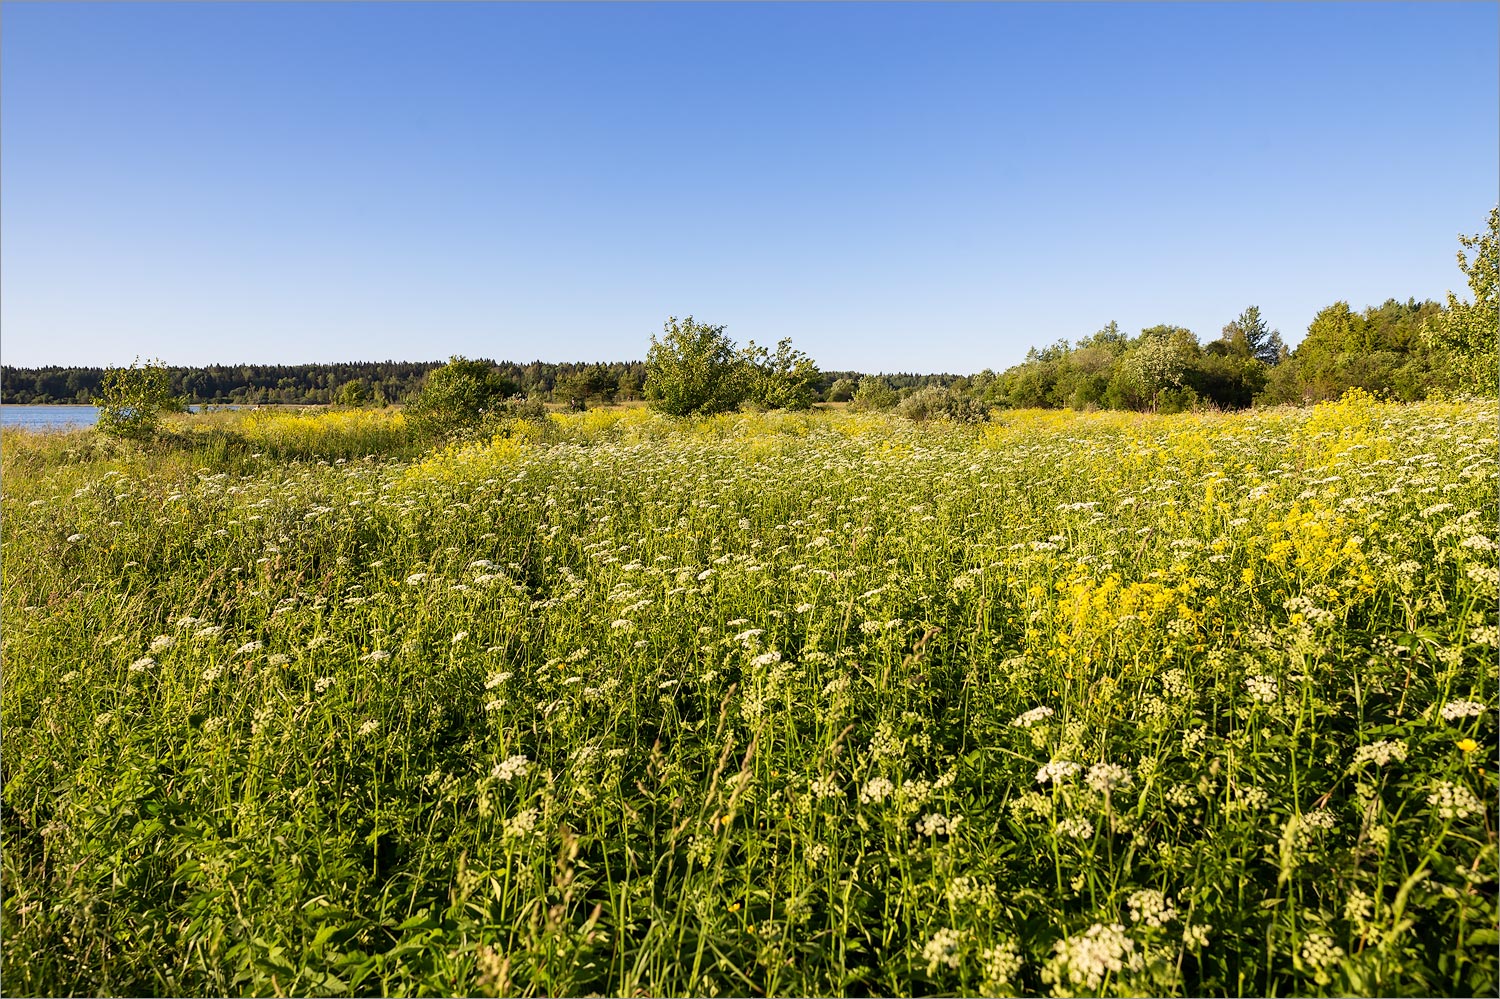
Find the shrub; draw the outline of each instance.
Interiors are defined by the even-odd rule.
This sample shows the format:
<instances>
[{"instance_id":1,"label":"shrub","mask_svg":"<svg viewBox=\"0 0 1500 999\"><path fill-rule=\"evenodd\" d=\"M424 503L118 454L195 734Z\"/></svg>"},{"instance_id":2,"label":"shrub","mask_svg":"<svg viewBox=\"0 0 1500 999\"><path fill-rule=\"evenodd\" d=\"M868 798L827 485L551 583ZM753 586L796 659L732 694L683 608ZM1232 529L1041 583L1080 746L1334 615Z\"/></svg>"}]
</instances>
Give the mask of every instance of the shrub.
<instances>
[{"instance_id":1,"label":"shrub","mask_svg":"<svg viewBox=\"0 0 1500 999\"><path fill-rule=\"evenodd\" d=\"M431 437L452 435L480 427L488 416L504 413L510 405L508 398L516 389L511 382L499 375L489 363L453 356L449 363L429 373L417 395L407 404L406 414L420 434Z\"/></svg>"},{"instance_id":2,"label":"shrub","mask_svg":"<svg viewBox=\"0 0 1500 999\"><path fill-rule=\"evenodd\" d=\"M674 416L721 413L734 410L749 396L750 382L748 367L721 325L699 324L690 315L682 320L672 317L665 323L663 337L651 337L644 394L653 407Z\"/></svg>"},{"instance_id":3,"label":"shrub","mask_svg":"<svg viewBox=\"0 0 1500 999\"><path fill-rule=\"evenodd\" d=\"M102 432L111 436L140 440L155 436L161 413L179 411L184 407L172 394L170 373L164 363L158 359L141 364L138 357L129 368L114 368L105 373L101 389L101 398L97 427Z\"/></svg>"},{"instance_id":4,"label":"shrub","mask_svg":"<svg viewBox=\"0 0 1500 999\"><path fill-rule=\"evenodd\" d=\"M980 422L988 418L987 408L969 395L936 385L930 385L915 391L901 400L895 408L898 415L919 422L931 419L944 419L956 422L971 423Z\"/></svg>"},{"instance_id":5,"label":"shrub","mask_svg":"<svg viewBox=\"0 0 1500 999\"><path fill-rule=\"evenodd\" d=\"M884 410L893 407L899 399L885 378L878 376L864 376L860 381L852 399L852 408L862 411Z\"/></svg>"}]
</instances>

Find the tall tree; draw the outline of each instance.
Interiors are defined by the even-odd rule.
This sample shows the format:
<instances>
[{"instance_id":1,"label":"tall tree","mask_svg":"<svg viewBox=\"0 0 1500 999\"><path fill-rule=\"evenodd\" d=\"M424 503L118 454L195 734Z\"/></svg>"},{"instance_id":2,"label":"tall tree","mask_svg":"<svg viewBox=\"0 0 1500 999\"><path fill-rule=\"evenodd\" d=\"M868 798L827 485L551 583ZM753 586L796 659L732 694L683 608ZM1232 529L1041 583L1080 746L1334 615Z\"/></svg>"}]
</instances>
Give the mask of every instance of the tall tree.
<instances>
[{"instance_id":1,"label":"tall tree","mask_svg":"<svg viewBox=\"0 0 1500 999\"><path fill-rule=\"evenodd\" d=\"M1455 387L1462 391L1491 395L1500 391L1500 350L1497 346L1500 323L1500 206L1489 213L1488 231L1472 236L1459 236L1461 246L1475 253L1472 261L1462 249L1457 255L1459 267L1466 277L1474 298L1473 302L1462 302L1451 290L1447 295L1447 311L1426 323L1424 338L1430 347L1445 354L1449 361Z\"/></svg>"},{"instance_id":2,"label":"tall tree","mask_svg":"<svg viewBox=\"0 0 1500 999\"><path fill-rule=\"evenodd\" d=\"M1231 353L1250 357L1269 365L1277 364L1285 356L1285 348L1278 330L1271 329L1262 317L1258 306L1251 305L1242 312L1239 317L1223 328L1221 338L1229 347Z\"/></svg>"}]
</instances>

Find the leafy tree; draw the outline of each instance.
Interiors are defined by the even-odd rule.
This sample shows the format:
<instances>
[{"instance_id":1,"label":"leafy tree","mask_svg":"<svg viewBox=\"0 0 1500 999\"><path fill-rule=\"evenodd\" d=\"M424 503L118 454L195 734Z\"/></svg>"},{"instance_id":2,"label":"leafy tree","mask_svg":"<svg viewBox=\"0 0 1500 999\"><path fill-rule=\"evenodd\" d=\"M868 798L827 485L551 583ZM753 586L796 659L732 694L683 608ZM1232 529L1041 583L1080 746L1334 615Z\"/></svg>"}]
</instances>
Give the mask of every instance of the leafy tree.
<instances>
[{"instance_id":1,"label":"leafy tree","mask_svg":"<svg viewBox=\"0 0 1500 999\"><path fill-rule=\"evenodd\" d=\"M489 415L503 409L507 399L515 390L514 384L499 374L491 364L454 355L447 364L430 372L418 393L407 403L406 412L422 431L436 435L452 433L477 426Z\"/></svg>"},{"instance_id":2,"label":"leafy tree","mask_svg":"<svg viewBox=\"0 0 1500 999\"><path fill-rule=\"evenodd\" d=\"M1251 305L1236 319L1223 328L1221 339L1229 348L1231 354L1255 359L1268 366L1277 364L1284 357L1286 350L1278 331L1270 329L1262 317L1258 306Z\"/></svg>"},{"instance_id":3,"label":"leafy tree","mask_svg":"<svg viewBox=\"0 0 1500 999\"><path fill-rule=\"evenodd\" d=\"M789 338L779 340L775 354L751 341L742 355L750 370L751 382L750 399L770 409L803 410L810 408L815 399L821 375L815 363L804 352L794 349Z\"/></svg>"},{"instance_id":4,"label":"leafy tree","mask_svg":"<svg viewBox=\"0 0 1500 999\"><path fill-rule=\"evenodd\" d=\"M1497 328L1500 324L1500 206L1490 211L1488 232L1458 238L1465 250L1475 251L1471 261L1462 249L1457 255L1459 267L1468 280L1474 301L1465 303L1448 291L1446 312L1427 321L1422 337L1429 347L1446 355L1449 361L1454 386L1462 391L1488 395L1496 394L1500 372L1500 353L1497 349Z\"/></svg>"},{"instance_id":5,"label":"leafy tree","mask_svg":"<svg viewBox=\"0 0 1500 999\"><path fill-rule=\"evenodd\" d=\"M827 392L827 400L831 402L847 402L851 400L858 386L858 382L854 379L843 377L834 381Z\"/></svg>"},{"instance_id":6,"label":"leafy tree","mask_svg":"<svg viewBox=\"0 0 1500 999\"><path fill-rule=\"evenodd\" d=\"M112 368L105 373L101 387L101 399L97 424L99 430L112 436L135 439L147 439L155 434L162 413L182 410L181 403L172 395L170 371L161 360L149 360L143 365L137 357L129 368Z\"/></svg>"},{"instance_id":7,"label":"leafy tree","mask_svg":"<svg viewBox=\"0 0 1500 999\"><path fill-rule=\"evenodd\" d=\"M860 380L852 399L852 408L862 411L869 411L890 409L898 402L898 395L884 376L866 376Z\"/></svg>"},{"instance_id":8,"label":"leafy tree","mask_svg":"<svg viewBox=\"0 0 1500 999\"><path fill-rule=\"evenodd\" d=\"M652 336L648 353L645 395L654 407L672 415L712 414L736 409L748 396L749 384L745 363L721 325L701 324L689 316L682 320L670 316L660 338Z\"/></svg>"},{"instance_id":9,"label":"leafy tree","mask_svg":"<svg viewBox=\"0 0 1500 999\"><path fill-rule=\"evenodd\" d=\"M358 407L366 405L370 400L370 392L368 384L363 379L351 379L343 384L339 393L338 402L343 406Z\"/></svg>"},{"instance_id":10,"label":"leafy tree","mask_svg":"<svg viewBox=\"0 0 1500 999\"><path fill-rule=\"evenodd\" d=\"M1152 410L1159 410L1164 392L1182 389L1191 362L1198 351L1197 339L1189 330L1179 327L1161 325L1143 330L1139 338L1122 360L1122 371L1150 400Z\"/></svg>"}]
</instances>

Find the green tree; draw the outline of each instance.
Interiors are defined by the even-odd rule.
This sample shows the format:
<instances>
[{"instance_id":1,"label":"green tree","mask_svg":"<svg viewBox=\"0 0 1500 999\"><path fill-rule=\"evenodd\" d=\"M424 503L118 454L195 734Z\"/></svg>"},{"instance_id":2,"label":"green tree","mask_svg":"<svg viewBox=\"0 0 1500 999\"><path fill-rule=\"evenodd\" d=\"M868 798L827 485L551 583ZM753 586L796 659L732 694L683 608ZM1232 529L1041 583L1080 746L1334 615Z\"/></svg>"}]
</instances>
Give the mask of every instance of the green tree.
<instances>
[{"instance_id":1,"label":"green tree","mask_svg":"<svg viewBox=\"0 0 1500 999\"><path fill-rule=\"evenodd\" d=\"M1149 401L1152 411L1160 408L1164 393L1183 389L1186 376L1198 350L1196 338L1191 331L1180 327L1162 325L1143 330L1140 336L1121 362L1121 370Z\"/></svg>"},{"instance_id":2,"label":"green tree","mask_svg":"<svg viewBox=\"0 0 1500 999\"><path fill-rule=\"evenodd\" d=\"M641 385L636 375L631 370L627 370L619 376L617 391L617 398L622 401L631 401L640 397Z\"/></svg>"},{"instance_id":3,"label":"green tree","mask_svg":"<svg viewBox=\"0 0 1500 999\"><path fill-rule=\"evenodd\" d=\"M161 414L182 410L181 403L172 395L170 371L160 359L149 360L143 365L137 357L129 368L113 368L106 372L101 387L101 399L97 424L99 430L112 436L135 439L147 439L155 434Z\"/></svg>"},{"instance_id":4,"label":"green tree","mask_svg":"<svg viewBox=\"0 0 1500 999\"><path fill-rule=\"evenodd\" d=\"M500 375L488 362L453 356L449 363L428 373L419 391L407 404L406 412L421 431L435 435L447 434L478 426L487 416L503 409L507 398L516 390L514 384Z\"/></svg>"},{"instance_id":5,"label":"green tree","mask_svg":"<svg viewBox=\"0 0 1500 999\"><path fill-rule=\"evenodd\" d=\"M869 411L891 409L897 402L899 397L886 378L879 376L866 376L861 378L852 399L851 408L862 411Z\"/></svg>"},{"instance_id":6,"label":"green tree","mask_svg":"<svg viewBox=\"0 0 1500 999\"><path fill-rule=\"evenodd\" d=\"M775 354L751 341L742 355L750 369L751 383L750 397L756 402L770 409L801 410L809 409L816 397L821 374L812 359L802 351L794 349L789 338L779 340Z\"/></svg>"},{"instance_id":7,"label":"green tree","mask_svg":"<svg viewBox=\"0 0 1500 999\"><path fill-rule=\"evenodd\" d=\"M362 379L352 379L345 382L339 391L338 400L339 404L351 407L358 407L366 405L370 400L370 392L368 384Z\"/></svg>"},{"instance_id":8,"label":"green tree","mask_svg":"<svg viewBox=\"0 0 1500 999\"><path fill-rule=\"evenodd\" d=\"M1467 278L1473 298L1472 302L1461 301L1451 290L1447 295L1447 311L1430 319L1423 329L1423 338L1430 348L1447 355L1453 386L1462 391L1488 395L1496 394L1500 375L1500 353L1497 349L1497 330L1500 326L1500 206L1489 213L1488 231L1474 236L1459 236L1461 246L1475 253L1472 261L1462 249L1457 255L1459 267Z\"/></svg>"},{"instance_id":9,"label":"green tree","mask_svg":"<svg viewBox=\"0 0 1500 999\"><path fill-rule=\"evenodd\" d=\"M750 383L745 363L721 325L697 323L691 315L682 320L672 317L665 323L662 337L651 337L644 394L654 407L671 415L709 414L734 410L747 398Z\"/></svg>"},{"instance_id":10,"label":"green tree","mask_svg":"<svg viewBox=\"0 0 1500 999\"><path fill-rule=\"evenodd\" d=\"M1286 350L1278 330L1271 329L1261 316L1258 306L1252 305L1244 310L1239 317L1224 327L1220 339L1228 346L1230 354L1253 358L1268 366L1277 364L1285 355Z\"/></svg>"},{"instance_id":11,"label":"green tree","mask_svg":"<svg viewBox=\"0 0 1500 999\"><path fill-rule=\"evenodd\" d=\"M834 381L827 393L827 400L831 402L847 402L851 400L857 388L858 384L853 378L841 377Z\"/></svg>"}]
</instances>

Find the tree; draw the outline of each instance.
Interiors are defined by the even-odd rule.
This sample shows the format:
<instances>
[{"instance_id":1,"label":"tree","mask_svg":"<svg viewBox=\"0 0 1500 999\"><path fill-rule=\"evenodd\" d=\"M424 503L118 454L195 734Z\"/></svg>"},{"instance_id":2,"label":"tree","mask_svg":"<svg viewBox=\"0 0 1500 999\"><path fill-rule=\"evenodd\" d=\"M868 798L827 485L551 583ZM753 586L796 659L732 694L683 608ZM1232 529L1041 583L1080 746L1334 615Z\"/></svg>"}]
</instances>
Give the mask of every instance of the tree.
<instances>
[{"instance_id":1,"label":"tree","mask_svg":"<svg viewBox=\"0 0 1500 999\"><path fill-rule=\"evenodd\" d=\"M1462 302L1451 290L1447 295L1447 310L1424 325L1423 338L1430 348L1447 356L1454 386L1462 391L1494 396L1499 388L1500 352L1497 348L1497 328L1500 324L1500 206L1490 211L1488 232L1459 238L1464 249L1475 251L1472 262L1462 250L1457 254L1459 267L1467 278L1474 302Z\"/></svg>"},{"instance_id":2,"label":"tree","mask_svg":"<svg viewBox=\"0 0 1500 999\"><path fill-rule=\"evenodd\" d=\"M506 400L515 390L514 384L499 375L488 362L453 356L448 364L429 372L418 393L407 403L406 412L422 431L434 434L444 434L479 425L486 416L503 408Z\"/></svg>"},{"instance_id":3,"label":"tree","mask_svg":"<svg viewBox=\"0 0 1500 999\"><path fill-rule=\"evenodd\" d=\"M749 385L745 363L721 325L700 324L690 316L682 320L672 317L665 323L662 337L651 337L647 360L645 395L655 408L676 416L719 413L736 409L747 396Z\"/></svg>"},{"instance_id":4,"label":"tree","mask_svg":"<svg viewBox=\"0 0 1500 999\"><path fill-rule=\"evenodd\" d=\"M633 371L627 370L619 376L617 391L617 398L622 401L630 401L638 398L641 391L640 383Z\"/></svg>"},{"instance_id":5,"label":"tree","mask_svg":"<svg viewBox=\"0 0 1500 999\"><path fill-rule=\"evenodd\" d=\"M852 399L852 408L863 411L891 409L898 401L897 393L892 389L887 379L881 376L864 376L860 381Z\"/></svg>"},{"instance_id":6,"label":"tree","mask_svg":"<svg viewBox=\"0 0 1500 999\"><path fill-rule=\"evenodd\" d=\"M137 356L129 368L116 368L106 371L101 388L101 398L97 426L104 433L121 438L144 439L154 436L161 413L181 410L182 406L171 392L171 374L161 359L149 360L143 365Z\"/></svg>"},{"instance_id":7,"label":"tree","mask_svg":"<svg viewBox=\"0 0 1500 999\"><path fill-rule=\"evenodd\" d=\"M581 367L575 371L558 376L552 393L554 402L565 402L572 411L585 411L589 398L602 394L604 388L596 372Z\"/></svg>"},{"instance_id":8,"label":"tree","mask_svg":"<svg viewBox=\"0 0 1500 999\"><path fill-rule=\"evenodd\" d=\"M827 392L827 400L831 402L847 402L851 400L857 388L857 381L847 377L841 377L834 381Z\"/></svg>"},{"instance_id":9,"label":"tree","mask_svg":"<svg viewBox=\"0 0 1500 999\"><path fill-rule=\"evenodd\" d=\"M370 400L370 392L367 383L362 379L352 379L345 382L339 391L338 400L339 404L351 407L358 407L366 405Z\"/></svg>"},{"instance_id":10,"label":"tree","mask_svg":"<svg viewBox=\"0 0 1500 999\"><path fill-rule=\"evenodd\" d=\"M809 409L816 396L820 373L815 363L804 352L794 349L789 338L779 340L775 354L751 341L742 355L751 369L752 381L750 396L758 403L772 409L801 410Z\"/></svg>"},{"instance_id":11,"label":"tree","mask_svg":"<svg viewBox=\"0 0 1500 999\"><path fill-rule=\"evenodd\" d=\"M1258 306L1252 305L1244 310L1239 317L1223 328L1221 339L1230 349L1231 353L1256 359L1269 366L1277 364L1284 357L1285 349L1279 331L1270 329L1261 316Z\"/></svg>"},{"instance_id":12,"label":"tree","mask_svg":"<svg viewBox=\"0 0 1500 999\"><path fill-rule=\"evenodd\" d=\"M1150 397L1152 410L1159 408L1163 392L1172 389L1181 389L1193 355L1197 353L1197 338L1186 328L1163 325L1143 330L1135 344L1122 360L1123 371Z\"/></svg>"}]
</instances>

